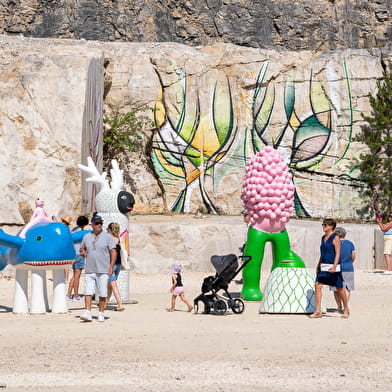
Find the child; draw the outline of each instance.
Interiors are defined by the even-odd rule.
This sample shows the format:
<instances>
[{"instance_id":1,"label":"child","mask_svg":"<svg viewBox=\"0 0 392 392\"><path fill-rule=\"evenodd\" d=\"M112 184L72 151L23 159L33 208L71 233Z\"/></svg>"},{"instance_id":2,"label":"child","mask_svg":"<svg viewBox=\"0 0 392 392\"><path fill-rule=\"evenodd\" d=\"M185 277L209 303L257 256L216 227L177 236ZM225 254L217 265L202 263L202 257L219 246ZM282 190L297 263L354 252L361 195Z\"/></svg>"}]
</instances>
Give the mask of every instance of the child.
<instances>
[{"instance_id":1,"label":"child","mask_svg":"<svg viewBox=\"0 0 392 392\"><path fill-rule=\"evenodd\" d=\"M181 300L188 306L188 312L191 312L193 308L189 301L185 298L184 293L184 288L182 284L182 280L181 273L182 265L177 263L173 264L172 264L171 268L172 274L172 286L170 289L171 294L172 292L171 308L166 310L171 312L175 311L175 305L177 296L180 296Z\"/></svg>"}]
</instances>

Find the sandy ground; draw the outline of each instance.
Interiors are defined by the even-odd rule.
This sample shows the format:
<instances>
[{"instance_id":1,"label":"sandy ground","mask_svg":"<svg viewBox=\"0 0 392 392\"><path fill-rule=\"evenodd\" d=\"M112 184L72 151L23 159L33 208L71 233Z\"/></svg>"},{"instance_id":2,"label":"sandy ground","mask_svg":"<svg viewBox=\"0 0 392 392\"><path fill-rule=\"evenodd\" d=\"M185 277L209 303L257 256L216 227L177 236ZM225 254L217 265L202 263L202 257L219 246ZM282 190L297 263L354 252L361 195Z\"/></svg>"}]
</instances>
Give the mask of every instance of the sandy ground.
<instances>
[{"instance_id":1,"label":"sandy ground","mask_svg":"<svg viewBox=\"0 0 392 392\"><path fill-rule=\"evenodd\" d=\"M8 391L114 391L225 391L329 391L333 390L352 391L392 391L392 347L391 343L392 317L391 307L392 277L375 272L356 272L356 289L351 298L351 318L342 320L339 314L330 312L322 319L310 319L304 315L258 315L259 303L246 303L245 313L238 315L230 313L224 316L187 313L184 304L177 303L178 312L170 313L164 309L169 305L169 275L131 275L131 296L138 304L127 305L124 312L106 311L106 322L83 323L78 319L83 309L80 303L69 302L70 310L68 314L16 315L11 312L14 280L0 279L0 389ZM200 285L206 274L186 272L184 276L187 297L191 300L200 293ZM332 294L324 288L324 303L328 309L335 307ZM237 294L241 287L233 282L230 291ZM92 311L97 316L97 308Z\"/></svg>"}]
</instances>

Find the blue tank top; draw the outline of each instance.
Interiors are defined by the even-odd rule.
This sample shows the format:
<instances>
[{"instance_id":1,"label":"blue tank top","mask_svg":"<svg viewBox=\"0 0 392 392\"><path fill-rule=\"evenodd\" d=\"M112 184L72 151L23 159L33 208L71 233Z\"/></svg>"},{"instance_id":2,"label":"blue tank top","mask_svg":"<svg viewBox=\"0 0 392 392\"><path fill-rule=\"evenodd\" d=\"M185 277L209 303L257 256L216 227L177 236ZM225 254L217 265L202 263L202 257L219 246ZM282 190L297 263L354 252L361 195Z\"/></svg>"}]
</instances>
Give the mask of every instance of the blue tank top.
<instances>
[{"instance_id":1,"label":"blue tank top","mask_svg":"<svg viewBox=\"0 0 392 392\"><path fill-rule=\"evenodd\" d=\"M336 233L333 233L328 239L325 243L324 240L325 235L322 237L321 242L320 248L321 262L324 263L329 264L333 264L336 256L335 249L333 245L333 241L336 236Z\"/></svg>"},{"instance_id":2,"label":"blue tank top","mask_svg":"<svg viewBox=\"0 0 392 392\"><path fill-rule=\"evenodd\" d=\"M392 235L392 228L388 229L385 233L384 231L384 235Z\"/></svg>"}]
</instances>

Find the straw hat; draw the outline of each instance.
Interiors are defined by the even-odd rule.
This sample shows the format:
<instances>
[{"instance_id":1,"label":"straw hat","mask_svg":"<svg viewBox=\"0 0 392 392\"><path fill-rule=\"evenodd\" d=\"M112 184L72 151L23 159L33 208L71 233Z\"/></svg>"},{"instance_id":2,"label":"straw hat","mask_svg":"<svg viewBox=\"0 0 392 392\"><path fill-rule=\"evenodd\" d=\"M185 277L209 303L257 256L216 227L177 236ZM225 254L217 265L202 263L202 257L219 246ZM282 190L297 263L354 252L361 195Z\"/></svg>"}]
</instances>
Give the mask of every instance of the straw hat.
<instances>
[{"instance_id":1,"label":"straw hat","mask_svg":"<svg viewBox=\"0 0 392 392\"><path fill-rule=\"evenodd\" d=\"M70 225L72 220L72 218L68 216L65 216L61 218L61 221L65 222L67 225Z\"/></svg>"}]
</instances>

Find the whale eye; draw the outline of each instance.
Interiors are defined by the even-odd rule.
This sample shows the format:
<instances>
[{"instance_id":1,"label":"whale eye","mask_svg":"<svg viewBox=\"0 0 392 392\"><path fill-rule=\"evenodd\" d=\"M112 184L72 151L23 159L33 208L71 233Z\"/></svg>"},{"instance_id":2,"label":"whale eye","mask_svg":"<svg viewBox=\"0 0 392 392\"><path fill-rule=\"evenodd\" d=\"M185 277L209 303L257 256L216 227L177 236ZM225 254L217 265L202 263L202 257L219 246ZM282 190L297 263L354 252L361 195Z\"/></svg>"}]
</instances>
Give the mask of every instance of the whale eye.
<instances>
[{"instance_id":1,"label":"whale eye","mask_svg":"<svg viewBox=\"0 0 392 392\"><path fill-rule=\"evenodd\" d=\"M41 241L42 240L42 236L37 236L36 239L36 241Z\"/></svg>"},{"instance_id":2,"label":"whale eye","mask_svg":"<svg viewBox=\"0 0 392 392\"><path fill-rule=\"evenodd\" d=\"M122 195L121 198L121 199L126 200L127 198L127 196L126 195Z\"/></svg>"}]
</instances>

